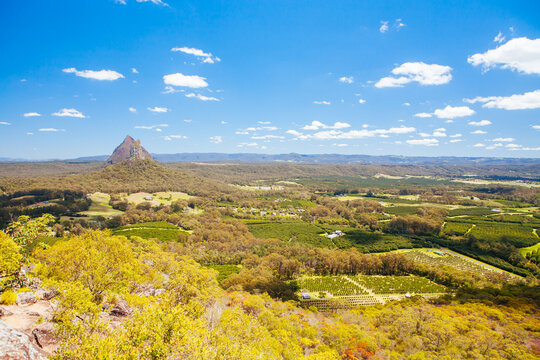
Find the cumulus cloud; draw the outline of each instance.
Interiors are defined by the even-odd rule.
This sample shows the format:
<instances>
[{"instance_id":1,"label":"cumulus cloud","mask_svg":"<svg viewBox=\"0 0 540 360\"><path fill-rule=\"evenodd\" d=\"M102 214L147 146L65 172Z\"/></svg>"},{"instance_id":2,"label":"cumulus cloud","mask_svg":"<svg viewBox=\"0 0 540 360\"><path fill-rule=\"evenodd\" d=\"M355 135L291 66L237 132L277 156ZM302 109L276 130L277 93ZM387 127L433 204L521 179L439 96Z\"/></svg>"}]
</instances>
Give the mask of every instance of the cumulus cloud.
<instances>
[{"instance_id":1,"label":"cumulus cloud","mask_svg":"<svg viewBox=\"0 0 540 360\"><path fill-rule=\"evenodd\" d=\"M43 132L64 132L65 130L66 129L49 128L42 128L38 129L38 131Z\"/></svg>"},{"instance_id":2,"label":"cumulus cloud","mask_svg":"<svg viewBox=\"0 0 540 360\"><path fill-rule=\"evenodd\" d=\"M392 74L398 77L389 76L382 78L374 84L376 88L392 87L402 87L406 84L413 82L416 82L422 85L441 85L450 82L452 78L451 71L452 67L435 64L428 64L421 62L407 62L392 70Z\"/></svg>"},{"instance_id":3,"label":"cumulus cloud","mask_svg":"<svg viewBox=\"0 0 540 360\"><path fill-rule=\"evenodd\" d=\"M495 138L489 141L498 142L510 142L515 141L515 139L510 137L506 138L501 138L502 137L498 138Z\"/></svg>"},{"instance_id":4,"label":"cumulus cloud","mask_svg":"<svg viewBox=\"0 0 540 360\"><path fill-rule=\"evenodd\" d=\"M540 74L540 39L529 39L525 37L512 39L497 48L489 50L484 53L474 54L468 58L468 62L474 66L482 66L486 71L492 68L499 67L503 69L509 69L527 74Z\"/></svg>"},{"instance_id":5,"label":"cumulus cloud","mask_svg":"<svg viewBox=\"0 0 540 360\"><path fill-rule=\"evenodd\" d=\"M311 121L313 122L309 125L305 125L302 129L307 130L317 130L322 128L325 129L341 129L350 127L351 125L347 123L341 122L336 122L332 125L327 125L321 122L317 121Z\"/></svg>"},{"instance_id":6,"label":"cumulus cloud","mask_svg":"<svg viewBox=\"0 0 540 360\"><path fill-rule=\"evenodd\" d=\"M154 106L156 107L147 107L147 111L148 110L152 112L161 113L165 113L171 110L166 107L160 107Z\"/></svg>"},{"instance_id":7,"label":"cumulus cloud","mask_svg":"<svg viewBox=\"0 0 540 360\"><path fill-rule=\"evenodd\" d=\"M133 127L136 129L153 130L161 132L163 127L168 127L168 124L155 124L157 125L152 125L148 126L140 125Z\"/></svg>"},{"instance_id":8,"label":"cumulus cloud","mask_svg":"<svg viewBox=\"0 0 540 360\"><path fill-rule=\"evenodd\" d=\"M137 74L139 73L137 69L135 68L131 68L132 73Z\"/></svg>"},{"instance_id":9,"label":"cumulus cloud","mask_svg":"<svg viewBox=\"0 0 540 360\"><path fill-rule=\"evenodd\" d=\"M340 82L348 84L352 84L354 81L354 80L353 76L348 76L350 77L342 76L344 77L340 77L339 80Z\"/></svg>"},{"instance_id":10,"label":"cumulus cloud","mask_svg":"<svg viewBox=\"0 0 540 360\"><path fill-rule=\"evenodd\" d=\"M399 127L393 127L388 129L384 129L366 130L368 129L343 131L334 129L321 131L311 134L304 134L294 130L288 130L287 133L296 136L296 140L307 140L311 139L318 140L341 139L359 139L378 136L385 137L390 134L404 134L416 131L415 127L408 127L403 126Z\"/></svg>"},{"instance_id":11,"label":"cumulus cloud","mask_svg":"<svg viewBox=\"0 0 540 360\"><path fill-rule=\"evenodd\" d=\"M389 24L388 26L389 21L381 21L381 25L379 29L380 32L383 33L387 32L389 29Z\"/></svg>"},{"instance_id":12,"label":"cumulus cloud","mask_svg":"<svg viewBox=\"0 0 540 360\"><path fill-rule=\"evenodd\" d=\"M41 116L41 114L36 112L27 112L29 113L24 113L23 116L26 117L37 117Z\"/></svg>"},{"instance_id":13,"label":"cumulus cloud","mask_svg":"<svg viewBox=\"0 0 540 360\"><path fill-rule=\"evenodd\" d=\"M401 105L406 106L407 106L407 107L411 105L409 102L405 102Z\"/></svg>"},{"instance_id":14,"label":"cumulus cloud","mask_svg":"<svg viewBox=\"0 0 540 360\"><path fill-rule=\"evenodd\" d=\"M331 102L324 100L322 101L313 101L314 105L315 104L330 105L331 103Z\"/></svg>"},{"instance_id":15,"label":"cumulus cloud","mask_svg":"<svg viewBox=\"0 0 540 360\"><path fill-rule=\"evenodd\" d=\"M84 115L79 111L73 108L64 108L58 111L59 112L52 113L53 116L66 117L82 118L86 118L87 116Z\"/></svg>"},{"instance_id":16,"label":"cumulus cloud","mask_svg":"<svg viewBox=\"0 0 540 360\"><path fill-rule=\"evenodd\" d=\"M171 49L171 51L176 52L182 52L186 54L193 55L199 58L202 58L202 62L205 63L209 63L213 64L213 63L221 61L221 59L212 55L211 53L207 53L200 49L185 47L175 47Z\"/></svg>"},{"instance_id":17,"label":"cumulus cloud","mask_svg":"<svg viewBox=\"0 0 540 360\"><path fill-rule=\"evenodd\" d=\"M499 31L498 35L495 36L493 41L497 43L501 43L504 42L505 38L505 36L500 32Z\"/></svg>"},{"instance_id":18,"label":"cumulus cloud","mask_svg":"<svg viewBox=\"0 0 540 360\"><path fill-rule=\"evenodd\" d=\"M455 143L463 141L462 139L453 139L449 141L451 143Z\"/></svg>"},{"instance_id":19,"label":"cumulus cloud","mask_svg":"<svg viewBox=\"0 0 540 360\"><path fill-rule=\"evenodd\" d=\"M77 76L85 78L98 80L102 81L104 80L111 81L119 79L125 77L121 73L111 70L101 70L97 71L91 70L82 70L80 71L75 68L67 68L62 70L63 72L68 73L73 73Z\"/></svg>"},{"instance_id":20,"label":"cumulus cloud","mask_svg":"<svg viewBox=\"0 0 540 360\"><path fill-rule=\"evenodd\" d=\"M515 94L507 97L499 96L481 97L481 96L471 99L464 99L464 101L473 104L477 102L483 103L482 107L487 108L492 108L510 110L514 110L533 109L540 108L540 90L533 91L522 94Z\"/></svg>"},{"instance_id":21,"label":"cumulus cloud","mask_svg":"<svg viewBox=\"0 0 540 360\"><path fill-rule=\"evenodd\" d=\"M415 145L432 146L436 146L440 143L439 142L437 139L431 138L428 138L424 139L412 139L406 140L407 143L411 145Z\"/></svg>"},{"instance_id":22,"label":"cumulus cloud","mask_svg":"<svg viewBox=\"0 0 540 360\"><path fill-rule=\"evenodd\" d=\"M136 113L137 112L136 108L132 107L129 107L129 111L133 113Z\"/></svg>"},{"instance_id":23,"label":"cumulus cloud","mask_svg":"<svg viewBox=\"0 0 540 360\"><path fill-rule=\"evenodd\" d=\"M189 98L196 98L203 101L220 101L218 98L205 96L201 94L189 93L188 94L184 95Z\"/></svg>"},{"instance_id":24,"label":"cumulus cloud","mask_svg":"<svg viewBox=\"0 0 540 360\"><path fill-rule=\"evenodd\" d=\"M1 120L0 125L11 125L11 123L6 122L2 121Z\"/></svg>"},{"instance_id":25,"label":"cumulus cloud","mask_svg":"<svg viewBox=\"0 0 540 360\"><path fill-rule=\"evenodd\" d=\"M492 122L488 120L482 120L480 121L472 121L468 122L469 125L474 126L487 126L492 124Z\"/></svg>"},{"instance_id":26,"label":"cumulus cloud","mask_svg":"<svg viewBox=\"0 0 540 360\"><path fill-rule=\"evenodd\" d=\"M462 137L462 134L458 133L456 134L451 135L448 137L453 138L457 138Z\"/></svg>"},{"instance_id":27,"label":"cumulus cloud","mask_svg":"<svg viewBox=\"0 0 540 360\"><path fill-rule=\"evenodd\" d=\"M463 106L453 107L449 105L442 109L438 109L434 111L433 115L437 116L438 118L447 119L451 119L461 117L469 116L475 114L475 111L466 106Z\"/></svg>"},{"instance_id":28,"label":"cumulus cloud","mask_svg":"<svg viewBox=\"0 0 540 360\"><path fill-rule=\"evenodd\" d=\"M284 139L284 137L283 136L273 135L264 135L260 136L252 136L251 138L255 140L259 140L276 139Z\"/></svg>"},{"instance_id":29,"label":"cumulus cloud","mask_svg":"<svg viewBox=\"0 0 540 360\"><path fill-rule=\"evenodd\" d=\"M257 147L258 145L258 143L254 142L247 143L243 142L245 143L241 143L236 146L239 147Z\"/></svg>"},{"instance_id":30,"label":"cumulus cloud","mask_svg":"<svg viewBox=\"0 0 540 360\"><path fill-rule=\"evenodd\" d=\"M540 125L532 125L532 128L536 130L540 130Z\"/></svg>"},{"instance_id":31,"label":"cumulus cloud","mask_svg":"<svg viewBox=\"0 0 540 360\"><path fill-rule=\"evenodd\" d=\"M488 132L481 130L476 130L470 133L473 134L478 135L482 134L486 134Z\"/></svg>"},{"instance_id":32,"label":"cumulus cloud","mask_svg":"<svg viewBox=\"0 0 540 360\"><path fill-rule=\"evenodd\" d=\"M361 104L363 104L367 101L366 100L361 98L362 99L360 99L357 101Z\"/></svg>"},{"instance_id":33,"label":"cumulus cloud","mask_svg":"<svg viewBox=\"0 0 540 360\"><path fill-rule=\"evenodd\" d=\"M167 85L177 86L181 87L200 88L207 87L209 83L205 82L206 78L195 75L185 75L181 73L173 73L175 74L170 74L163 76L164 83Z\"/></svg>"},{"instance_id":34,"label":"cumulus cloud","mask_svg":"<svg viewBox=\"0 0 540 360\"><path fill-rule=\"evenodd\" d=\"M485 147L485 144L481 143L478 143L472 146L476 147Z\"/></svg>"},{"instance_id":35,"label":"cumulus cloud","mask_svg":"<svg viewBox=\"0 0 540 360\"><path fill-rule=\"evenodd\" d=\"M165 135L167 136L163 136L163 139L167 141L170 141L174 139L186 139L187 137L188 136L178 135Z\"/></svg>"},{"instance_id":36,"label":"cumulus cloud","mask_svg":"<svg viewBox=\"0 0 540 360\"><path fill-rule=\"evenodd\" d=\"M222 142L223 140L222 141L222 136L213 136L209 138L210 140L210 142L215 143L217 144Z\"/></svg>"},{"instance_id":37,"label":"cumulus cloud","mask_svg":"<svg viewBox=\"0 0 540 360\"><path fill-rule=\"evenodd\" d=\"M413 116L423 118L428 118L432 116L432 115L433 114L429 113L421 112L423 113L418 113Z\"/></svg>"}]
</instances>

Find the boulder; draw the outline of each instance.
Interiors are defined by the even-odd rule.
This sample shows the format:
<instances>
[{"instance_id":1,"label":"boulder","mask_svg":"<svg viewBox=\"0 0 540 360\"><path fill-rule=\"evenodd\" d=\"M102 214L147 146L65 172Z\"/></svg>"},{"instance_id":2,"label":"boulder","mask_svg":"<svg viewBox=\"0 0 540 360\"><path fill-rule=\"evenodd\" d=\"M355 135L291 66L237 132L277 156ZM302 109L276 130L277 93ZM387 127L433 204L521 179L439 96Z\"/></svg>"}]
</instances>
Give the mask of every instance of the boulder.
<instances>
[{"instance_id":1,"label":"boulder","mask_svg":"<svg viewBox=\"0 0 540 360\"><path fill-rule=\"evenodd\" d=\"M16 303L18 305L24 305L33 304L37 302L37 299L33 292L22 292L17 294L17 298Z\"/></svg>"},{"instance_id":2,"label":"boulder","mask_svg":"<svg viewBox=\"0 0 540 360\"><path fill-rule=\"evenodd\" d=\"M47 358L41 350L32 343L28 335L14 329L4 322L0 320L0 360L46 360Z\"/></svg>"},{"instance_id":3,"label":"boulder","mask_svg":"<svg viewBox=\"0 0 540 360\"><path fill-rule=\"evenodd\" d=\"M54 327L52 323L42 323L37 326L32 330L32 334L36 343L39 347L44 348L57 343L57 339L54 335Z\"/></svg>"},{"instance_id":4,"label":"boulder","mask_svg":"<svg viewBox=\"0 0 540 360\"><path fill-rule=\"evenodd\" d=\"M119 316L119 317L131 315L132 310L125 300L121 299L119 299L114 306L110 312L111 316Z\"/></svg>"},{"instance_id":5,"label":"boulder","mask_svg":"<svg viewBox=\"0 0 540 360\"><path fill-rule=\"evenodd\" d=\"M4 308L0 307L0 317L4 316L8 316L13 314L12 312Z\"/></svg>"}]
</instances>

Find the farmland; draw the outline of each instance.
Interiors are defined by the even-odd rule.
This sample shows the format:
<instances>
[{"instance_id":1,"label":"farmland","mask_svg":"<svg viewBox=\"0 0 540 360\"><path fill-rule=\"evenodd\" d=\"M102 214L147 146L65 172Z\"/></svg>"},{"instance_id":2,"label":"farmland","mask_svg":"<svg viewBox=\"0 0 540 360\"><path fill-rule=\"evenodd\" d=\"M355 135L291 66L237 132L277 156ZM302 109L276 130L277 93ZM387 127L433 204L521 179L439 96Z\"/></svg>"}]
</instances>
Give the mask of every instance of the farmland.
<instances>
[{"instance_id":1,"label":"farmland","mask_svg":"<svg viewBox=\"0 0 540 360\"><path fill-rule=\"evenodd\" d=\"M150 222L146 223L142 223L120 227L113 230L113 234L118 235L122 235L127 237L136 236L147 239L154 238L164 241L178 241L179 234L188 234L187 232L173 225L166 222Z\"/></svg>"}]
</instances>

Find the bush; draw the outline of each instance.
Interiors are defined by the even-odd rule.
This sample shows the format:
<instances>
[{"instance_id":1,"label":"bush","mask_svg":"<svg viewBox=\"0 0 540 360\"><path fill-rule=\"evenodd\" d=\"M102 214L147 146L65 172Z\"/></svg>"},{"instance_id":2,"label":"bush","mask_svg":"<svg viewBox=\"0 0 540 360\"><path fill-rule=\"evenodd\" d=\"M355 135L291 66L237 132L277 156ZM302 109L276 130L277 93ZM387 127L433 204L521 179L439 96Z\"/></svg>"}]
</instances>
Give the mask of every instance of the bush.
<instances>
[{"instance_id":1,"label":"bush","mask_svg":"<svg viewBox=\"0 0 540 360\"><path fill-rule=\"evenodd\" d=\"M20 266L20 261L22 256L19 252L18 247L11 237L4 233L5 232L0 231L0 277L6 277L9 275L18 273Z\"/></svg>"},{"instance_id":2,"label":"bush","mask_svg":"<svg viewBox=\"0 0 540 360\"><path fill-rule=\"evenodd\" d=\"M0 297L0 303L4 305L12 305L16 303L17 298L17 294L13 292L14 291L7 289L9 290L4 291Z\"/></svg>"}]
</instances>

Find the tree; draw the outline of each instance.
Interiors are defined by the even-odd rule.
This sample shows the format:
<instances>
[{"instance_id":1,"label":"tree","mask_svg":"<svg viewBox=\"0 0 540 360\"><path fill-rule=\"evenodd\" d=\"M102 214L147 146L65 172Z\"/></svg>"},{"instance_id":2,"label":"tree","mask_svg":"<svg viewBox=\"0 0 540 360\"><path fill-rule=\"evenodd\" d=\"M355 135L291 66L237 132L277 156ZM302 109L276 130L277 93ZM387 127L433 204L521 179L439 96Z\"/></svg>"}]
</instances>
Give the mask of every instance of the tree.
<instances>
[{"instance_id":1,"label":"tree","mask_svg":"<svg viewBox=\"0 0 540 360\"><path fill-rule=\"evenodd\" d=\"M17 218L17 220L9 224L7 228L7 232L15 241L20 247L25 247L40 236L51 233L51 228L49 225L55 221L55 217L49 214L45 214L37 218L32 219L26 215L22 215Z\"/></svg>"},{"instance_id":2,"label":"tree","mask_svg":"<svg viewBox=\"0 0 540 360\"><path fill-rule=\"evenodd\" d=\"M8 279L18 274L21 264L22 255L20 254L18 246L10 236L1 231L0 232L0 280Z\"/></svg>"}]
</instances>

